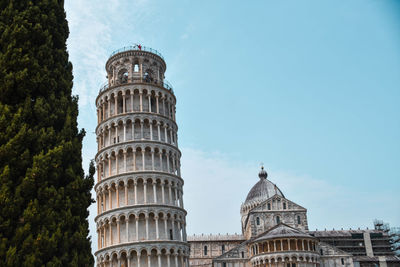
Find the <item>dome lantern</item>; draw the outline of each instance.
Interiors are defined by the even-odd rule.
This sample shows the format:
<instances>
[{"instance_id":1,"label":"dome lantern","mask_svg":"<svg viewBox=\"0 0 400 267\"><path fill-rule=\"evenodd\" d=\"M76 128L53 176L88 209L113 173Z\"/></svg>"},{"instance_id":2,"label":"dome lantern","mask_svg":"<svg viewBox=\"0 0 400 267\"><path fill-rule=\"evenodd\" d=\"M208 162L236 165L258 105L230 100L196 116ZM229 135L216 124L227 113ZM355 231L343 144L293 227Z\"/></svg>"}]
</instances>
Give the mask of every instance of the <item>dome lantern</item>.
<instances>
[{"instance_id":1,"label":"dome lantern","mask_svg":"<svg viewBox=\"0 0 400 267\"><path fill-rule=\"evenodd\" d=\"M263 166L261 166L261 169L258 175L260 179L266 179L268 176L267 172L265 171Z\"/></svg>"}]
</instances>

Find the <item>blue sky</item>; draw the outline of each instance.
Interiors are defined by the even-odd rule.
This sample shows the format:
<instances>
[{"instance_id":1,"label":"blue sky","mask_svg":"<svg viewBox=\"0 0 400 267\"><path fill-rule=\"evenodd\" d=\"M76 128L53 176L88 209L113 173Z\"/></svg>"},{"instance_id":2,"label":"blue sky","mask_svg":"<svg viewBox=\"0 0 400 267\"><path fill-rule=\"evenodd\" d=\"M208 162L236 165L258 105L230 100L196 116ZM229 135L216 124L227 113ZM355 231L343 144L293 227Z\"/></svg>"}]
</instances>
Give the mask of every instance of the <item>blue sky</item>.
<instances>
[{"instance_id":1,"label":"blue sky","mask_svg":"<svg viewBox=\"0 0 400 267\"><path fill-rule=\"evenodd\" d=\"M74 68L74 93L80 96L79 125L87 130L83 152L85 169L96 152L94 129L97 121L94 101L101 84L105 82L104 64L113 50L137 43L151 47L162 53L167 63L166 78L173 84L177 100L177 117L179 128L179 144L182 151L182 175L185 180L184 195L185 207L188 211L187 224L188 234L240 232L239 208L251 187L257 182L260 162L264 164L271 180L279 186L287 198L307 208L310 229L372 227L373 219L378 218L398 226L400 222L400 141L400 3L396 1L359 0L343 1L154 1L150 0L130 1L89 1L71 0L65 2L70 28L68 47ZM93 206L91 210L91 229L94 229L93 217L96 210Z\"/></svg>"}]
</instances>

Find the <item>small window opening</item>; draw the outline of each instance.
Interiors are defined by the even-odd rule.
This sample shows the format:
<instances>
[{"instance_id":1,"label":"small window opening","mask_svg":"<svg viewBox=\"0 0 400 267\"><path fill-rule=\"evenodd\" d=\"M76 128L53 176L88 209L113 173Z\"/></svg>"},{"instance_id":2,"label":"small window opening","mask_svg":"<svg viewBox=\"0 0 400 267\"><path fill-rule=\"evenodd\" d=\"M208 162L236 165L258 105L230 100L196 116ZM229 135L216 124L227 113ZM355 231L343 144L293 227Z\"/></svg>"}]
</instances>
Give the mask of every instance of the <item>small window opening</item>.
<instances>
[{"instance_id":1,"label":"small window opening","mask_svg":"<svg viewBox=\"0 0 400 267\"><path fill-rule=\"evenodd\" d=\"M291 267L291 264L289 263L287 263L287 267Z\"/></svg>"},{"instance_id":2,"label":"small window opening","mask_svg":"<svg viewBox=\"0 0 400 267\"><path fill-rule=\"evenodd\" d=\"M283 209L286 209L286 203L283 203Z\"/></svg>"},{"instance_id":3,"label":"small window opening","mask_svg":"<svg viewBox=\"0 0 400 267\"><path fill-rule=\"evenodd\" d=\"M292 267L296 267L296 263L292 263Z\"/></svg>"},{"instance_id":4,"label":"small window opening","mask_svg":"<svg viewBox=\"0 0 400 267\"><path fill-rule=\"evenodd\" d=\"M204 246L204 255L207 255L207 251L208 253L207 248L208 250L207 246Z\"/></svg>"},{"instance_id":5,"label":"small window opening","mask_svg":"<svg viewBox=\"0 0 400 267\"><path fill-rule=\"evenodd\" d=\"M134 66L134 72L139 72L139 66L140 65L136 64Z\"/></svg>"},{"instance_id":6,"label":"small window opening","mask_svg":"<svg viewBox=\"0 0 400 267\"><path fill-rule=\"evenodd\" d=\"M151 73L148 71L147 70L144 74L144 77L143 77L146 83L147 82L152 82L153 80Z\"/></svg>"},{"instance_id":7,"label":"small window opening","mask_svg":"<svg viewBox=\"0 0 400 267\"><path fill-rule=\"evenodd\" d=\"M169 231L170 236L170 240L173 240L173 232L171 228Z\"/></svg>"},{"instance_id":8,"label":"small window opening","mask_svg":"<svg viewBox=\"0 0 400 267\"><path fill-rule=\"evenodd\" d=\"M241 255L243 259L244 257L244 252L242 250Z\"/></svg>"},{"instance_id":9,"label":"small window opening","mask_svg":"<svg viewBox=\"0 0 400 267\"><path fill-rule=\"evenodd\" d=\"M260 225L260 218L258 217L256 217L256 224L259 225Z\"/></svg>"},{"instance_id":10,"label":"small window opening","mask_svg":"<svg viewBox=\"0 0 400 267\"><path fill-rule=\"evenodd\" d=\"M223 263L223 267L226 267L226 263L224 261Z\"/></svg>"},{"instance_id":11,"label":"small window opening","mask_svg":"<svg viewBox=\"0 0 400 267\"><path fill-rule=\"evenodd\" d=\"M222 253L224 253L225 249L225 245L223 244L221 247Z\"/></svg>"},{"instance_id":12,"label":"small window opening","mask_svg":"<svg viewBox=\"0 0 400 267\"><path fill-rule=\"evenodd\" d=\"M344 258L341 258L341 264L344 265Z\"/></svg>"},{"instance_id":13,"label":"small window opening","mask_svg":"<svg viewBox=\"0 0 400 267\"><path fill-rule=\"evenodd\" d=\"M301 220L300 216L297 216L297 224L301 224Z\"/></svg>"},{"instance_id":14,"label":"small window opening","mask_svg":"<svg viewBox=\"0 0 400 267\"><path fill-rule=\"evenodd\" d=\"M119 80L120 78L120 83L127 83L128 79L128 73L127 71L123 71L125 72L121 73L120 77Z\"/></svg>"},{"instance_id":15,"label":"small window opening","mask_svg":"<svg viewBox=\"0 0 400 267\"><path fill-rule=\"evenodd\" d=\"M268 210L271 210L271 204L269 202L268 204L267 207L268 205Z\"/></svg>"},{"instance_id":16,"label":"small window opening","mask_svg":"<svg viewBox=\"0 0 400 267\"><path fill-rule=\"evenodd\" d=\"M144 75L144 80L148 82L149 82L150 78L148 72L145 72Z\"/></svg>"},{"instance_id":17,"label":"small window opening","mask_svg":"<svg viewBox=\"0 0 400 267\"><path fill-rule=\"evenodd\" d=\"M323 250L321 248L320 250L320 254L322 257L323 253Z\"/></svg>"},{"instance_id":18,"label":"small window opening","mask_svg":"<svg viewBox=\"0 0 400 267\"><path fill-rule=\"evenodd\" d=\"M276 218L276 223L279 224L280 222L280 217L278 215Z\"/></svg>"}]
</instances>

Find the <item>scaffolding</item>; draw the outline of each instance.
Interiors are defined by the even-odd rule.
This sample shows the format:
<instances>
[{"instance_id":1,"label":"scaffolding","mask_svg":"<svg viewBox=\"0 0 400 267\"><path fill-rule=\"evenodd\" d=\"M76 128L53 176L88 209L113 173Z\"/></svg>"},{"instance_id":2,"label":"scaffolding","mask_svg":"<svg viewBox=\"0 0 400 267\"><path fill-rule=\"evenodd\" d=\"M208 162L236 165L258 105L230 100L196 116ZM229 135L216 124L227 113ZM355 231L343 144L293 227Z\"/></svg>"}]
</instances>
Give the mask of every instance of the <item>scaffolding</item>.
<instances>
[{"instance_id":1,"label":"scaffolding","mask_svg":"<svg viewBox=\"0 0 400 267\"><path fill-rule=\"evenodd\" d=\"M391 247L395 254L399 256L400 256L400 227L389 227L391 226L387 223L385 223L381 220L376 220L378 219L374 220L374 226L376 230L380 230L386 232L388 235L390 239L390 241Z\"/></svg>"}]
</instances>

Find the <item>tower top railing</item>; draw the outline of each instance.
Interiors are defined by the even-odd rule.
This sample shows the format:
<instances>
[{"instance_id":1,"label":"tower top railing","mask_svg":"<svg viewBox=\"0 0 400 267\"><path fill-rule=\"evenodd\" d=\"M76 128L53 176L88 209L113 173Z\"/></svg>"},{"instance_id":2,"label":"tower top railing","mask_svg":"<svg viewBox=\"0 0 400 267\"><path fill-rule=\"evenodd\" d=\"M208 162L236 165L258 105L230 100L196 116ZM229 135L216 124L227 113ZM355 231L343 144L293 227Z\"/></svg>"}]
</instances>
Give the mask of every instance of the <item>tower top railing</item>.
<instances>
[{"instance_id":1,"label":"tower top railing","mask_svg":"<svg viewBox=\"0 0 400 267\"><path fill-rule=\"evenodd\" d=\"M136 45L128 46L124 47L117 50L111 53L110 58L115 55L122 52L130 51L132 50L149 52L155 54L160 57L164 60L164 57L156 50L149 47L143 46L139 44L134 44Z\"/></svg>"}]
</instances>

